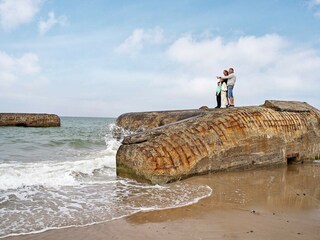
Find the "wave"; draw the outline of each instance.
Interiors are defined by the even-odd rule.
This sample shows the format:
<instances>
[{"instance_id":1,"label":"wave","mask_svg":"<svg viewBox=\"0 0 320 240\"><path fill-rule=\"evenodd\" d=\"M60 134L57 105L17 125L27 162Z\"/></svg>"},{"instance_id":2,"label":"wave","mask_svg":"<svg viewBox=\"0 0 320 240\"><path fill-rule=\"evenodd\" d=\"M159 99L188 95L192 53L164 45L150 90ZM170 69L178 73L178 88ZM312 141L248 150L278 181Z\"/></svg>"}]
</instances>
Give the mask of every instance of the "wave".
<instances>
[{"instance_id":1,"label":"wave","mask_svg":"<svg viewBox=\"0 0 320 240\"><path fill-rule=\"evenodd\" d=\"M16 158L20 161L9 160L0 162L0 190L15 189L25 186L34 186L41 185L47 187L74 186L80 185L82 180L79 176L87 175L86 181L91 180L96 180L96 176L97 172L104 173L107 179L116 175L115 170L115 157L117 150L120 146L120 142L113 138L111 132L114 127L113 123L106 125L106 130L95 130L93 134L85 134L86 137L80 136L82 129L75 131L77 135L70 134L70 129L60 130L58 128L59 133L53 132L54 138L47 141L40 140L32 135L35 143L30 142L29 146L22 146L30 149L34 152L31 153L24 150L8 153L8 158ZM50 148L48 149L38 145L42 142L53 144L56 146L63 145L73 146L72 147ZM41 129L36 129L36 132L41 132ZM100 181L102 180L102 176L100 176ZM90 151L85 149L90 148Z\"/></svg>"},{"instance_id":2,"label":"wave","mask_svg":"<svg viewBox=\"0 0 320 240\"><path fill-rule=\"evenodd\" d=\"M83 226L108 221L130 215L140 211L147 211L179 207L194 203L205 197L211 195L212 190L208 186L187 184L182 182L174 183L163 186L157 185L150 185L123 178L116 177L116 153L122 138L131 133L119 128L113 123L106 125L107 129L97 130L93 134L87 129L88 123L82 119L81 124L86 126L86 130L79 129L70 134L69 129L51 129L49 140L45 137L41 140L33 135L28 135L28 139L33 137L35 141L22 146L26 149L31 147L37 150L28 154L33 157L37 156L36 160L25 161L24 150L14 152L8 150L7 155L10 160L0 162L0 238L10 236L40 232L50 229L56 229L74 226ZM56 146L61 145L57 151L42 149L38 143L49 143ZM95 143L98 138L99 144L88 151L86 145L91 142ZM112 135L116 129L120 134L120 138L115 139ZM79 147L64 147L69 144L84 145ZM13 161L10 157L16 157L19 153L19 160ZM41 129L34 129L36 133L42 134ZM71 119L72 123L76 123L77 119ZM83 135L76 134L86 131ZM99 120L97 127L103 121ZM69 127L74 126L69 122ZM102 143L103 147L97 147ZM90 123L94 120L89 119Z\"/></svg>"},{"instance_id":3,"label":"wave","mask_svg":"<svg viewBox=\"0 0 320 240\"><path fill-rule=\"evenodd\" d=\"M109 176L115 176L115 164L114 157L110 156L106 156L104 157L97 157L93 159L58 162L37 162L27 163L15 162L5 163L0 165L0 189L2 190L19 188L25 186L42 185L48 187L69 186L82 184L74 176L73 172L76 172L91 175L98 169L108 167L112 169L112 172L108 172Z\"/></svg>"},{"instance_id":4,"label":"wave","mask_svg":"<svg viewBox=\"0 0 320 240\"><path fill-rule=\"evenodd\" d=\"M60 188L59 190L47 188L41 186L25 187L18 190L1 193L2 199L0 199L0 216L2 220L0 223L0 238L11 236L41 232L46 230L64 228L74 226L84 226L109 221L131 215L138 212L174 208L180 207L192 204L197 202L201 199L210 196L212 192L211 188L207 186L195 185L183 183L177 183L164 186L155 186L139 183L125 179L116 179L103 184L92 184Z\"/></svg>"}]
</instances>

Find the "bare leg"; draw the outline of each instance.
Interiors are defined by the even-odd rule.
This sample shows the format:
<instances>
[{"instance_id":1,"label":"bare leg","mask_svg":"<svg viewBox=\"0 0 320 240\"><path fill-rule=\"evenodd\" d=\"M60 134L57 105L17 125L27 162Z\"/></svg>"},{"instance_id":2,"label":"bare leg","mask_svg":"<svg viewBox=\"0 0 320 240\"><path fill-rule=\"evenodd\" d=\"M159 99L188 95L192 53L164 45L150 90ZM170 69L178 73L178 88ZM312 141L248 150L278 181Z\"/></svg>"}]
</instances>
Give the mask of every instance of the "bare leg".
<instances>
[{"instance_id":1,"label":"bare leg","mask_svg":"<svg viewBox=\"0 0 320 240\"><path fill-rule=\"evenodd\" d=\"M233 105L234 107L234 98L229 98L230 105Z\"/></svg>"}]
</instances>

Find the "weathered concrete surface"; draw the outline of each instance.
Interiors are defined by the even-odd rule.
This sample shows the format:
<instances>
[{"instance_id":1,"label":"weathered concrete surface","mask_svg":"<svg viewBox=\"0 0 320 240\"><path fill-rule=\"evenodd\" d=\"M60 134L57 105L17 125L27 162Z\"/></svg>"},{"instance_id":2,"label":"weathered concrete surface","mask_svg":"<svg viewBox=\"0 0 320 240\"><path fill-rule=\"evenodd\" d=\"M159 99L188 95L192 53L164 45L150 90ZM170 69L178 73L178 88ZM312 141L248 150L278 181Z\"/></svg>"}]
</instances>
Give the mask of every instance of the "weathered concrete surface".
<instances>
[{"instance_id":1,"label":"weathered concrete surface","mask_svg":"<svg viewBox=\"0 0 320 240\"><path fill-rule=\"evenodd\" d=\"M39 114L19 113L0 113L0 126L13 126L34 127L56 127L60 126L60 119L57 115L53 114Z\"/></svg>"},{"instance_id":2,"label":"weathered concrete surface","mask_svg":"<svg viewBox=\"0 0 320 240\"><path fill-rule=\"evenodd\" d=\"M162 111L144 112L140 112L126 113L119 116L116 121L117 126L121 127L126 130L133 131L144 131L144 130L162 126L175 122L189 118L205 114L207 110L199 109L193 109L191 110Z\"/></svg>"},{"instance_id":3,"label":"weathered concrete surface","mask_svg":"<svg viewBox=\"0 0 320 240\"><path fill-rule=\"evenodd\" d=\"M266 101L263 106L210 110L186 119L160 127L152 128L155 124L147 125L149 120L144 124L144 128L149 128L149 130L125 137L116 155L117 172L119 176L128 177L153 183L165 183L185 178L192 175L238 168L246 168L295 162L313 160L320 157L320 112L306 103L281 101ZM132 114L133 122L138 118L140 125L143 121L143 117L137 117L138 113ZM148 113L141 113L141 116L148 116ZM149 114L154 117L154 112Z\"/></svg>"}]
</instances>

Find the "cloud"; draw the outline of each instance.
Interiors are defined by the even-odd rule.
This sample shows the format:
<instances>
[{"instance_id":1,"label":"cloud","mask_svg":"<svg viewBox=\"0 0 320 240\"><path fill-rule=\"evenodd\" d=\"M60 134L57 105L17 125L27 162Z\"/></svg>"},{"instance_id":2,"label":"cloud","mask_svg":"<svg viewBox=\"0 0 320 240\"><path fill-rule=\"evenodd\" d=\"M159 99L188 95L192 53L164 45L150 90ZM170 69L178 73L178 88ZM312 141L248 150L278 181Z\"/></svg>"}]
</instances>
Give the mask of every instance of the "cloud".
<instances>
[{"instance_id":1,"label":"cloud","mask_svg":"<svg viewBox=\"0 0 320 240\"><path fill-rule=\"evenodd\" d=\"M26 53L19 57L14 57L4 52L0 52L0 87L9 87L13 85L16 81L20 80L22 81L30 76L33 76L41 72L41 69L39 65L39 60L37 55L33 53Z\"/></svg>"},{"instance_id":2,"label":"cloud","mask_svg":"<svg viewBox=\"0 0 320 240\"><path fill-rule=\"evenodd\" d=\"M309 7L315 11L314 15L317 17L320 17L320 12L319 8L320 4L320 0L311 0L307 2L309 6Z\"/></svg>"},{"instance_id":3,"label":"cloud","mask_svg":"<svg viewBox=\"0 0 320 240\"><path fill-rule=\"evenodd\" d=\"M172 43L167 52L168 58L177 66L176 79L171 88L172 96L199 99L203 101L207 101L207 96L213 96L216 81L215 76L222 74L222 70L230 67L234 67L238 78L235 89L236 99L240 105L256 104L266 99L288 99L310 101L314 104L320 105L320 101L318 97L318 93L320 89L318 82L318 77L315 73L315 69L320 69L320 60L319 53L315 50L311 48L297 48L286 39L278 35L273 34L259 37L253 36L247 36L241 37L235 41L226 41L219 37L203 39L198 40L191 36L185 36L178 39Z\"/></svg>"},{"instance_id":4,"label":"cloud","mask_svg":"<svg viewBox=\"0 0 320 240\"><path fill-rule=\"evenodd\" d=\"M156 28L150 29L135 29L132 34L119 45L116 50L117 52L127 54L135 54L139 52L147 45L155 45L160 44L164 42L164 38L163 31L161 28L157 27Z\"/></svg>"},{"instance_id":5,"label":"cloud","mask_svg":"<svg viewBox=\"0 0 320 240\"><path fill-rule=\"evenodd\" d=\"M25 54L19 58L16 59L16 67L21 70L19 71L23 74L25 74L30 75L39 73L41 70L41 69L38 63L39 60L37 55L33 53L28 53L26 54Z\"/></svg>"},{"instance_id":6,"label":"cloud","mask_svg":"<svg viewBox=\"0 0 320 240\"><path fill-rule=\"evenodd\" d=\"M249 66L253 64L260 66L265 66L273 62L273 61L278 55L280 49L285 47L287 43L280 37L276 35L266 35L259 38L253 36L241 37L236 41L232 42L224 42L222 38L218 37L210 39L198 40L194 39L190 36L182 37L175 41L169 48L167 52L170 58L178 62L193 66L192 67L211 72L213 66L222 66L228 63L247 61L245 66Z\"/></svg>"},{"instance_id":7,"label":"cloud","mask_svg":"<svg viewBox=\"0 0 320 240\"><path fill-rule=\"evenodd\" d=\"M48 16L48 20L46 21L40 21L39 24L39 33L42 35L46 34L50 29L57 25L64 26L66 25L67 21L67 17L65 16L60 16L56 18L54 12L49 12Z\"/></svg>"},{"instance_id":8,"label":"cloud","mask_svg":"<svg viewBox=\"0 0 320 240\"><path fill-rule=\"evenodd\" d=\"M310 1L310 4L313 5L320 5L320 0L314 0Z\"/></svg>"},{"instance_id":9,"label":"cloud","mask_svg":"<svg viewBox=\"0 0 320 240\"><path fill-rule=\"evenodd\" d=\"M38 12L43 2L43 0L0 0L0 17L1 25L4 29L8 30L13 29L19 26L19 25L31 22L36 13Z\"/></svg>"},{"instance_id":10,"label":"cloud","mask_svg":"<svg viewBox=\"0 0 320 240\"><path fill-rule=\"evenodd\" d=\"M39 59L37 55L33 53L25 53L19 56L14 56L0 50L0 99L2 111L9 112L48 112L52 106L52 99L54 98L52 93L53 87L50 87L50 82L43 74L39 63Z\"/></svg>"}]
</instances>

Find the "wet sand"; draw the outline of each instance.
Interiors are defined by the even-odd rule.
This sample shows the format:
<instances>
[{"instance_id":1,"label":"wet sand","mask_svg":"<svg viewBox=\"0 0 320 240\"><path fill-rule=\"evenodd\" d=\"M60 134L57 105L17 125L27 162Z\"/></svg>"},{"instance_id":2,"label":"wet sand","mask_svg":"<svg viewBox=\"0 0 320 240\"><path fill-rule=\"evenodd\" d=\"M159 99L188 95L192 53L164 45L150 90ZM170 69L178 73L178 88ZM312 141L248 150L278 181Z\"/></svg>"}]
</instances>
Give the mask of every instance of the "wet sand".
<instances>
[{"instance_id":1,"label":"wet sand","mask_svg":"<svg viewBox=\"0 0 320 240\"><path fill-rule=\"evenodd\" d=\"M192 205L180 208L157 211L138 213L129 217L104 223L83 227L74 227L56 230L50 230L42 233L6 238L19 240L30 239L56 240L63 239L134 239L240 239L320 239L320 164L306 164L302 165L294 165L270 169L261 169L220 173L203 176L199 176L184 180L196 184L207 184L213 189L212 195Z\"/></svg>"}]
</instances>

